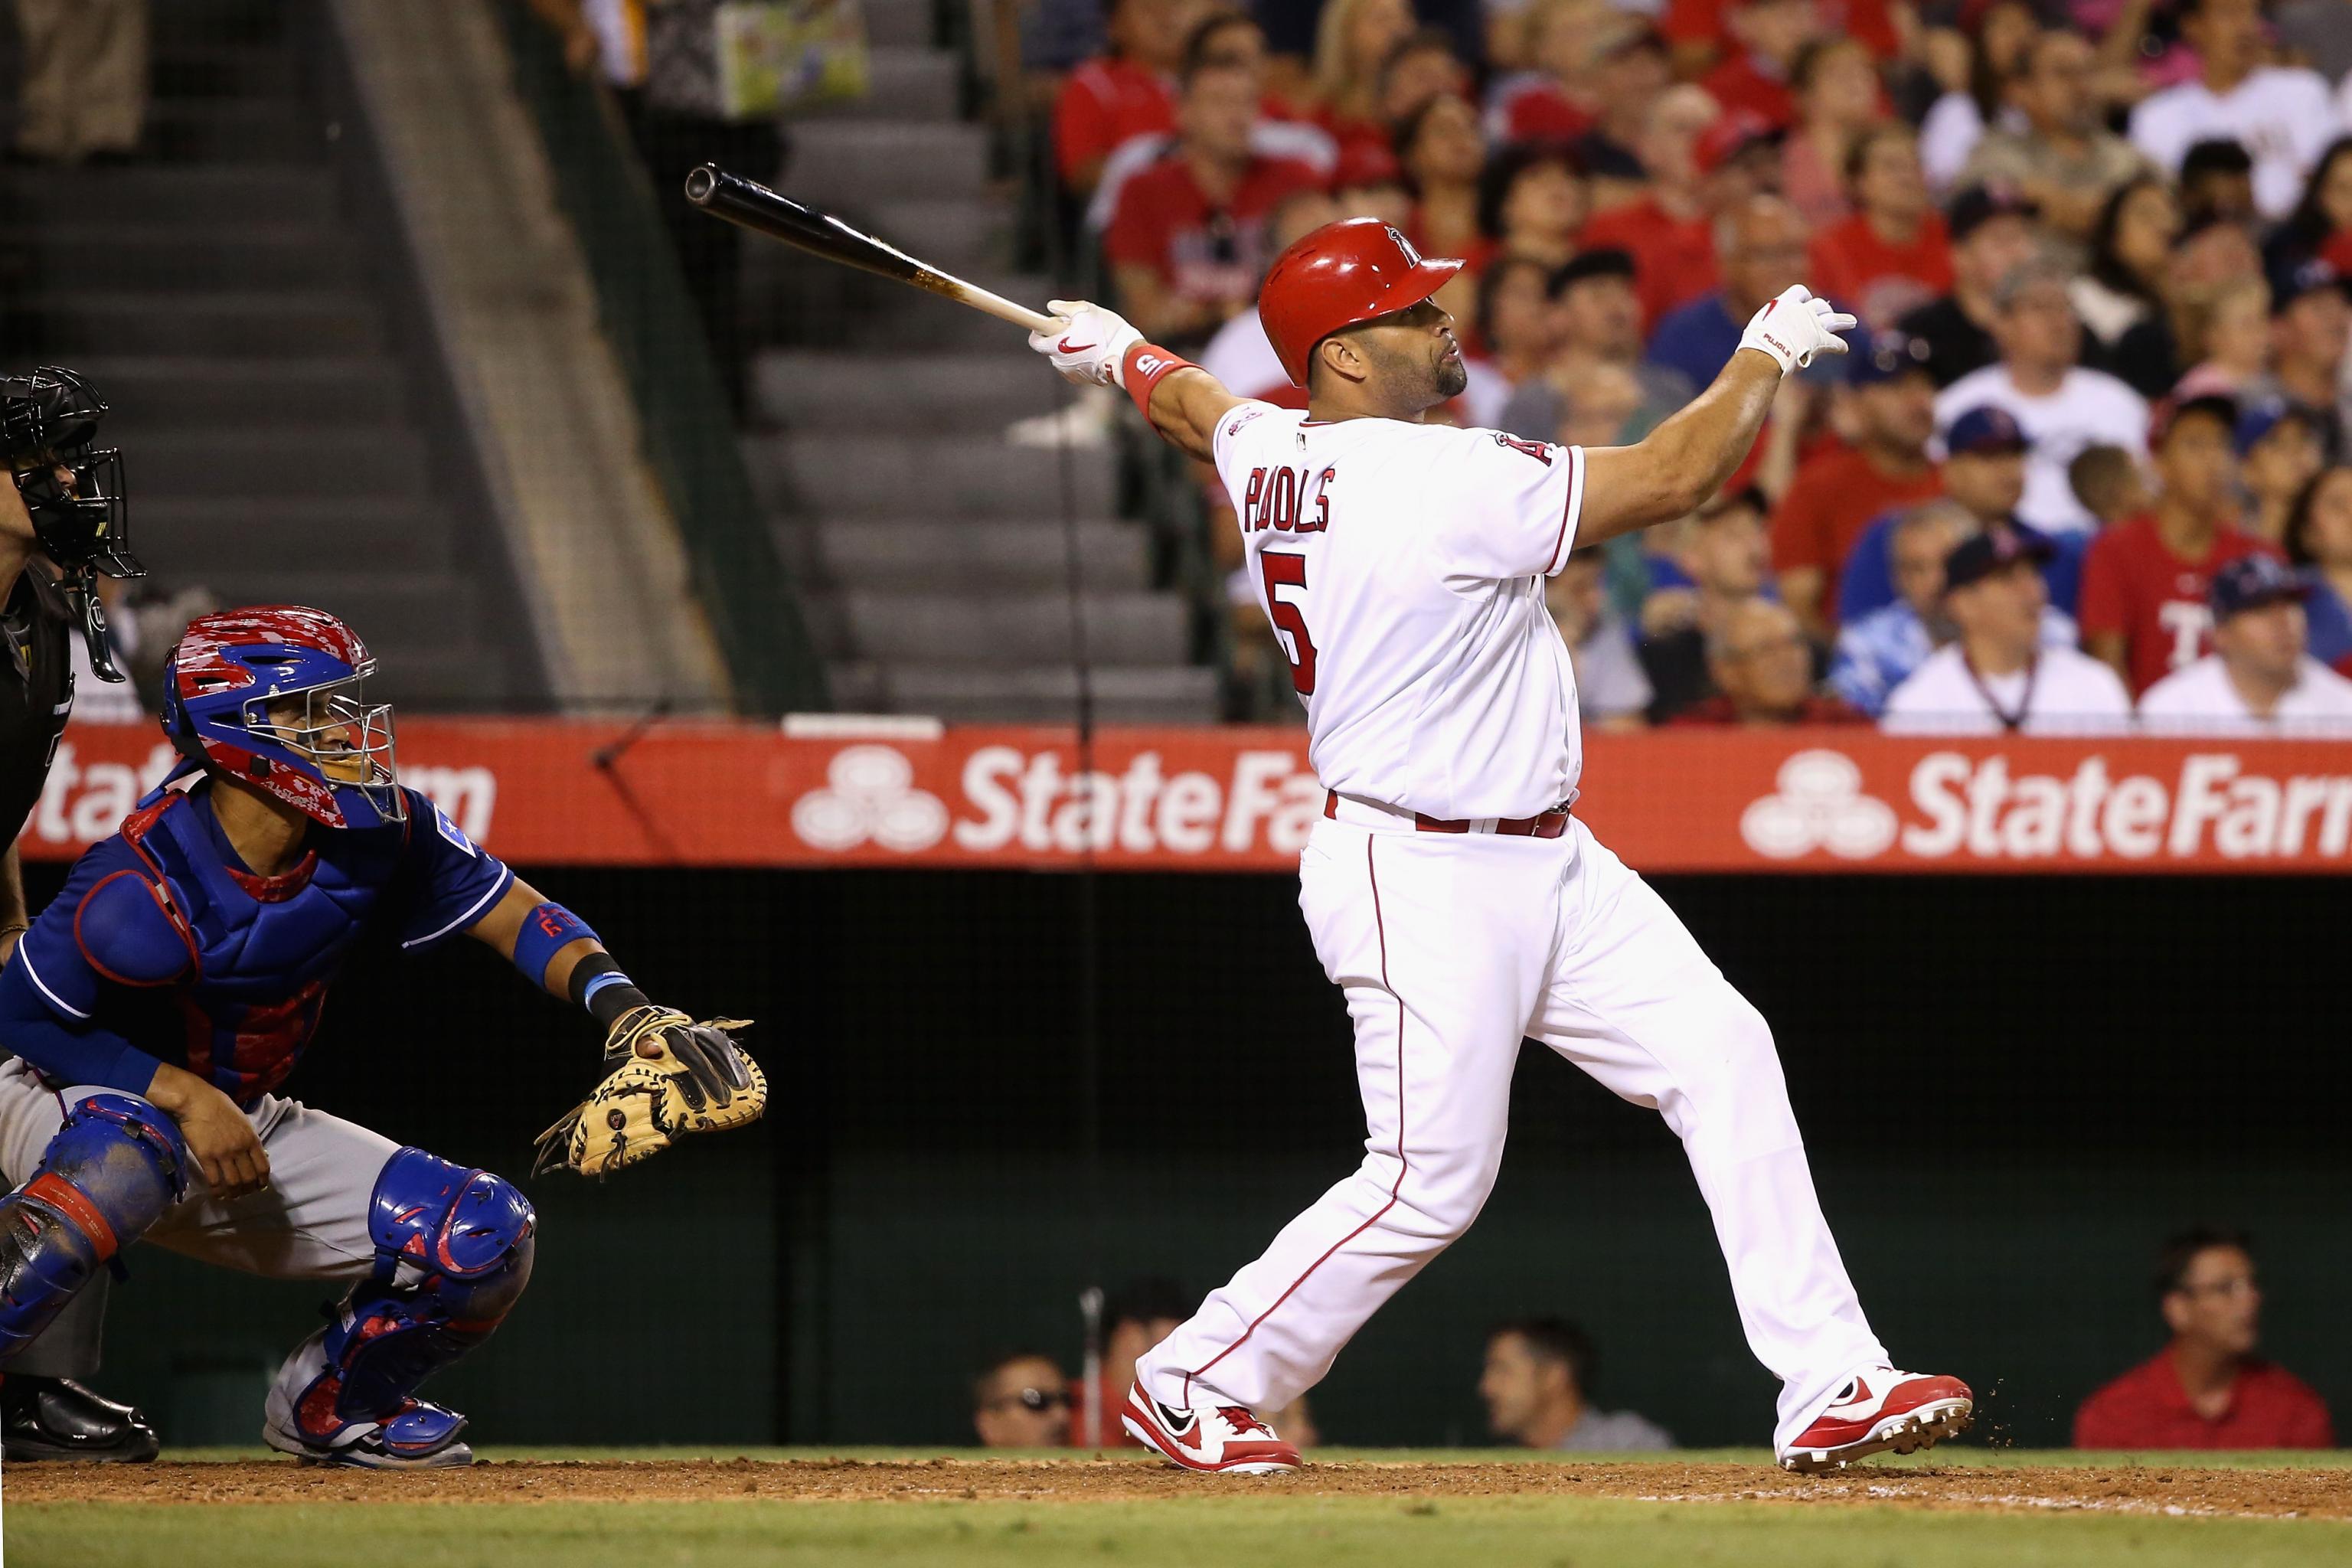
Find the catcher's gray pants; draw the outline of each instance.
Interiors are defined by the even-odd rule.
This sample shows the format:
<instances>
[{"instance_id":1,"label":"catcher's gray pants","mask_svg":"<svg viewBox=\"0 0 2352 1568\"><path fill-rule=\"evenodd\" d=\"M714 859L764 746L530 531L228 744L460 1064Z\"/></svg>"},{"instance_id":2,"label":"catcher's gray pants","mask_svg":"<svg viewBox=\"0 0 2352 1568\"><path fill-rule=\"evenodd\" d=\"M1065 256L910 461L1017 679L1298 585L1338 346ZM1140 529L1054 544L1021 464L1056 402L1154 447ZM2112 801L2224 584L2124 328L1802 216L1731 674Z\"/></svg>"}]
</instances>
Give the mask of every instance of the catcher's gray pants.
<instances>
[{"instance_id":1,"label":"catcher's gray pants","mask_svg":"<svg viewBox=\"0 0 2352 1568\"><path fill-rule=\"evenodd\" d=\"M212 1197L200 1170L190 1170L187 1195L145 1233L143 1239L201 1260L266 1277L355 1282L373 1270L376 1255L368 1229L368 1205L377 1176L398 1146L378 1133L287 1099L267 1095L248 1113L271 1163L268 1187L227 1202ZM45 1088L25 1062L12 1059L0 1066L0 1188L12 1189L31 1177L63 1121L63 1097ZM14 1363L11 1370L26 1374L88 1376L97 1368L103 1290L93 1284Z\"/></svg>"},{"instance_id":2,"label":"catcher's gray pants","mask_svg":"<svg viewBox=\"0 0 2352 1568\"><path fill-rule=\"evenodd\" d=\"M15 0L24 58L17 146L26 155L46 161L77 163L95 152L133 152L140 137L149 96L149 0Z\"/></svg>"}]
</instances>

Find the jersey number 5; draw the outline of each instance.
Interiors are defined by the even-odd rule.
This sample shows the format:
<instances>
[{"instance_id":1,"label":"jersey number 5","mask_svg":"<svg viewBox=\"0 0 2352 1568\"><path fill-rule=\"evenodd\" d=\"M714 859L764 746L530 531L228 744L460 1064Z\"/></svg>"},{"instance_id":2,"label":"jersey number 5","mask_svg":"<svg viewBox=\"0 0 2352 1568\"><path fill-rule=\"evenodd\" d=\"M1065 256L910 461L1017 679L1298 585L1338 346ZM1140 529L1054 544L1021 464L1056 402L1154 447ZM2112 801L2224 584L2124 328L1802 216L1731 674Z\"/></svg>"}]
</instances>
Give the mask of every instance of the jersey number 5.
<instances>
[{"instance_id":1,"label":"jersey number 5","mask_svg":"<svg viewBox=\"0 0 2352 1568\"><path fill-rule=\"evenodd\" d=\"M1295 689L1303 697L1313 694L1317 679L1317 653L1299 605L1283 599L1279 593L1284 586L1303 589L1307 586L1306 559L1292 552L1264 551L1260 557L1262 576L1266 594L1269 618L1276 628L1289 637L1291 676Z\"/></svg>"}]
</instances>

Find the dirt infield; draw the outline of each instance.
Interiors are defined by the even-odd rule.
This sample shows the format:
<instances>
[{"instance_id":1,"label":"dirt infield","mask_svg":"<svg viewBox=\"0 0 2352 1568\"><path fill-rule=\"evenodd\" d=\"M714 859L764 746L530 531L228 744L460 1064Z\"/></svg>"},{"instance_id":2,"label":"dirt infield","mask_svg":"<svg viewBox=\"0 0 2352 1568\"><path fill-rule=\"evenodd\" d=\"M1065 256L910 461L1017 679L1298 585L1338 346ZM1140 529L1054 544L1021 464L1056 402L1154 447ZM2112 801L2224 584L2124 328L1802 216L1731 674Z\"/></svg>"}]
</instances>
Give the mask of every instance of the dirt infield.
<instances>
[{"instance_id":1,"label":"dirt infield","mask_svg":"<svg viewBox=\"0 0 2352 1568\"><path fill-rule=\"evenodd\" d=\"M1717 1463L1318 1463L1297 1477L1198 1479L1134 1460L751 1460L486 1462L463 1469L384 1474L263 1462L11 1467L5 1479L9 1504L90 1501L213 1504L302 1502L495 1503L636 1502L757 1498L773 1500L1108 1502L1173 1499L1212 1489L1256 1496L1440 1498L1578 1497L1680 1502L1756 1501L1806 1506L1874 1503L1932 1509L2086 1510L2168 1515L2352 1519L2352 1469L2237 1469L2153 1465L2130 1468L2023 1467L1863 1468L1841 1476L1810 1479L1749 1465Z\"/></svg>"}]
</instances>

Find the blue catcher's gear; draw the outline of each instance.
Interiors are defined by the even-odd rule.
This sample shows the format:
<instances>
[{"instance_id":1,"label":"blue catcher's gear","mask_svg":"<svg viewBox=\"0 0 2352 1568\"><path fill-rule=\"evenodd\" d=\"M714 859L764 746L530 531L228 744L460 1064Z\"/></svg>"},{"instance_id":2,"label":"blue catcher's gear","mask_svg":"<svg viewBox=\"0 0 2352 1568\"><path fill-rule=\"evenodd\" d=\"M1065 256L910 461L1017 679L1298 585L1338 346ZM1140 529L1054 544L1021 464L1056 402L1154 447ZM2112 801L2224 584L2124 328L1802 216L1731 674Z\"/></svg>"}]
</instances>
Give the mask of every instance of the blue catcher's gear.
<instances>
[{"instance_id":1,"label":"blue catcher's gear","mask_svg":"<svg viewBox=\"0 0 2352 1568\"><path fill-rule=\"evenodd\" d=\"M535 1211L520 1192L498 1175L457 1165L415 1148L403 1148L383 1166L370 1201L370 1231L378 1251L375 1272L333 1310L330 1323L290 1355L269 1393L264 1436L272 1447L307 1459L373 1468L457 1465L470 1462L470 1451L457 1440L465 1417L413 1397L425 1378L489 1337L529 1280L535 1245Z\"/></svg>"},{"instance_id":2,"label":"blue catcher's gear","mask_svg":"<svg viewBox=\"0 0 2352 1568\"><path fill-rule=\"evenodd\" d=\"M0 1199L0 1368L34 1339L110 1258L152 1226L185 1192L189 1154L175 1122L154 1106L133 1096L104 1091L84 1095L72 1103L31 1180Z\"/></svg>"},{"instance_id":3,"label":"blue catcher's gear","mask_svg":"<svg viewBox=\"0 0 2352 1568\"><path fill-rule=\"evenodd\" d=\"M331 614L308 607L278 605L230 610L192 621L170 655L163 682L163 726L185 758L174 778L210 765L276 796L328 826L364 828L401 821L406 814L406 800L395 783L392 706L362 702L362 679L374 671L374 660L350 628Z\"/></svg>"},{"instance_id":4,"label":"blue catcher's gear","mask_svg":"<svg viewBox=\"0 0 2352 1568\"><path fill-rule=\"evenodd\" d=\"M311 835L302 862L275 878L256 877L234 862L213 811L209 784L186 794L163 790L126 819L119 834L87 851L0 975L0 1041L54 1081L143 1090L161 1060L186 1067L247 1107L283 1082L313 1035L331 983L352 949L371 931L416 952L453 938L491 909L513 880L507 867L474 845L425 798L410 792L407 821L386 827Z\"/></svg>"}]
</instances>

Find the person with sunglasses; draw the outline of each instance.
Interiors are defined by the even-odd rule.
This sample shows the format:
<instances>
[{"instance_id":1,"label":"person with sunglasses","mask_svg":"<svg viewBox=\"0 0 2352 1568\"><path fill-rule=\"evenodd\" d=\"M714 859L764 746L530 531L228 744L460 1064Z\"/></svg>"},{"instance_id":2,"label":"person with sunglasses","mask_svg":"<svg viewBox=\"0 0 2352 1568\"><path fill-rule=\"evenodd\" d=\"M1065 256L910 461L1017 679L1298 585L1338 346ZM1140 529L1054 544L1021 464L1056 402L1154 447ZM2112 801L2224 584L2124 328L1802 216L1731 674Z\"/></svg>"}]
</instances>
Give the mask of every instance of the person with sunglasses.
<instances>
[{"instance_id":1,"label":"person with sunglasses","mask_svg":"<svg viewBox=\"0 0 2352 1568\"><path fill-rule=\"evenodd\" d=\"M1021 1352L1002 1357L973 1381L973 1426L982 1447L993 1448L1058 1448L1067 1446L1071 1415L1069 1380L1051 1358L1034 1352Z\"/></svg>"}]
</instances>

